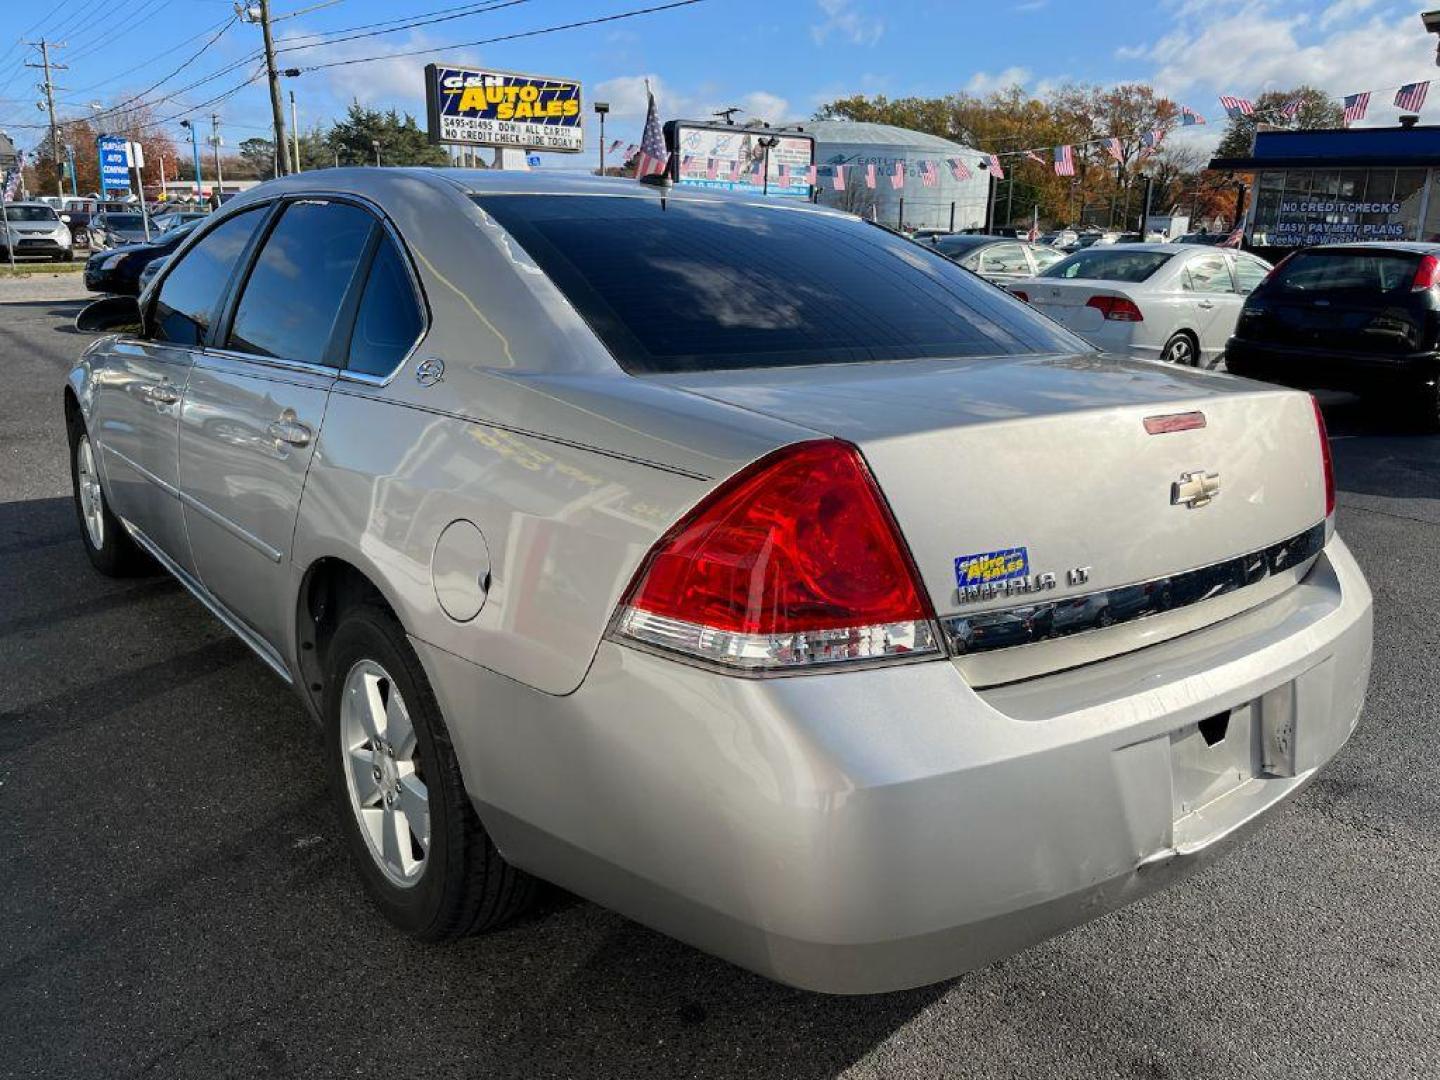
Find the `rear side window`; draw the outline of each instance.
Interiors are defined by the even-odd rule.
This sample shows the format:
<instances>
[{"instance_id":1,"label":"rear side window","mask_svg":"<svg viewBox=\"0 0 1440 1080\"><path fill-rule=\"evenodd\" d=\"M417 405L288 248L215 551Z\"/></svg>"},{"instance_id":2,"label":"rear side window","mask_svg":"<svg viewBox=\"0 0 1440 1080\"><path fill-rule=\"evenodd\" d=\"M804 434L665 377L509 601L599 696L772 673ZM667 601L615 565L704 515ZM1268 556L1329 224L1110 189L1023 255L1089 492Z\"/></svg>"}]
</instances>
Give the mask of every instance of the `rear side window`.
<instances>
[{"instance_id":1,"label":"rear side window","mask_svg":"<svg viewBox=\"0 0 1440 1080\"><path fill-rule=\"evenodd\" d=\"M324 364L339 310L360 264L374 221L367 212L350 204L309 201L290 203L265 241L242 292L230 332L229 347L245 352L312 364Z\"/></svg>"},{"instance_id":2,"label":"rear side window","mask_svg":"<svg viewBox=\"0 0 1440 1080\"><path fill-rule=\"evenodd\" d=\"M1345 292L1389 293L1409 289L1413 280L1419 259L1418 255L1406 252L1346 251L1301 252L1285 262L1272 279L1273 286L1284 292L1310 294Z\"/></svg>"},{"instance_id":3,"label":"rear side window","mask_svg":"<svg viewBox=\"0 0 1440 1080\"><path fill-rule=\"evenodd\" d=\"M265 205L240 212L218 226L191 248L170 271L162 284L154 310L153 340L187 346L202 345L214 311L238 260L264 216Z\"/></svg>"},{"instance_id":4,"label":"rear side window","mask_svg":"<svg viewBox=\"0 0 1440 1080\"><path fill-rule=\"evenodd\" d=\"M1174 253L1162 252L1116 250L1112 245L1103 248L1081 250L1047 268L1039 276L1050 278L1141 282L1146 280L1174 257Z\"/></svg>"},{"instance_id":5,"label":"rear side window","mask_svg":"<svg viewBox=\"0 0 1440 1080\"><path fill-rule=\"evenodd\" d=\"M1030 268L1023 249L1019 244L1000 244L985 248L981 253L980 268L981 273L989 273L1030 274Z\"/></svg>"},{"instance_id":6,"label":"rear side window","mask_svg":"<svg viewBox=\"0 0 1440 1080\"><path fill-rule=\"evenodd\" d=\"M1237 283L1237 291L1246 296L1255 289L1266 277L1270 271L1270 267L1259 260L1243 256L1237 256L1234 265L1234 270Z\"/></svg>"},{"instance_id":7,"label":"rear side window","mask_svg":"<svg viewBox=\"0 0 1440 1080\"><path fill-rule=\"evenodd\" d=\"M1206 255L1191 260L1186 264L1184 286L1187 291L1209 294L1226 294L1234 291L1228 260L1222 255Z\"/></svg>"},{"instance_id":8,"label":"rear side window","mask_svg":"<svg viewBox=\"0 0 1440 1080\"><path fill-rule=\"evenodd\" d=\"M584 317L622 367L634 374L1023 353L1091 351L1087 345L932 250L853 219L825 213L731 202L657 198L505 195L477 197L477 202L511 234Z\"/></svg>"},{"instance_id":9,"label":"rear side window","mask_svg":"<svg viewBox=\"0 0 1440 1080\"><path fill-rule=\"evenodd\" d=\"M423 317L401 255L393 242L386 236L378 248L361 298L351 339L347 366L349 370L382 377L392 373L415 342L423 327Z\"/></svg>"},{"instance_id":10,"label":"rear side window","mask_svg":"<svg viewBox=\"0 0 1440 1080\"><path fill-rule=\"evenodd\" d=\"M1064 258L1064 254L1052 248L1036 244L1029 245L1029 251L1035 262L1038 271L1043 271L1059 262Z\"/></svg>"}]
</instances>

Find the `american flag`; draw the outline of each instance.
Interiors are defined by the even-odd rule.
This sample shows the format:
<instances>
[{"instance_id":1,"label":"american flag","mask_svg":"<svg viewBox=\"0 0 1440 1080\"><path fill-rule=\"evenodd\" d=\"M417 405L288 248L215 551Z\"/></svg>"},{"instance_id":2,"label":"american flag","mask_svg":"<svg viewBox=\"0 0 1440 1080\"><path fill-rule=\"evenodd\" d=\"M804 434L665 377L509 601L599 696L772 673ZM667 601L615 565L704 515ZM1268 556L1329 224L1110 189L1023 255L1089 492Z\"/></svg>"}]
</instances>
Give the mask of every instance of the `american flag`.
<instances>
[{"instance_id":1,"label":"american flag","mask_svg":"<svg viewBox=\"0 0 1440 1080\"><path fill-rule=\"evenodd\" d=\"M1289 119L1293 119L1297 117L1304 105L1304 98L1294 98L1284 104L1279 110L1280 115Z\"/></svg>"},{"instance_id":2,"label":"american flag","mask_svg":"<svg viewBox=\"0 0 1440 1080\"><path fill-rule=\"evenodd\" d=\"M1033 150L1026 150L1024 153L1025 157L1035 162L1043 165L1048 163L1040 155Z\"/></svg>"},{"instance_id":3,"label":"american flag","mask_svg":"<svg viewBox=\"0 0 1440 1080\"><path fill-rule=\"evenodd\" d=\"M1395 106L1408 112L1419 112L1423 107L1428 91L1429 81L1425 81L1403 85L1395 95L1394 102Z\"/></svg>"},{"instance_id":4,"label":"american flag","mask_svg":"<svg viewBox=\"0 0 1440 1080\"><path fill-rule=\"evenodd\" d=\"M623 145L623 140L619 139L615 139L609 146L607 152L609 154L613 154Z\"/></svg>"},{"instance_id":5,"label":"american flag","mask_svg":"<svg viewBox=\"0 0 1440 1080\"><path fill-rule=\"evenodd\" d=\"M706 179L713 180L717 179L718 171L718 161L714 158L707 158L706 169Z\"/></svg>"},{"instance_id":6,"label":"american flag","mask_svg":"<svg viewBox=\"0 0 1440 1080\"><path fill-rule=\"evenodd\" d=\"M1227 115L1233 118L1254 115L1254 104L1249 100L1221 94L1219 100Z\"/></svg>"},{"instance_id":7,"label":"american flag","mask_svg":"<svg viewBox=\"0 0 1440 1080\"><path fill-rule=\"evenodd\" d=\"M1243 224L1238 226L1217 246L1238 248L1242 245L1244 238L1244 229Z\"/></svg>"},{"instance_id":8,"label":"american flag","mask_svg":"<svg viewBox=\"0 0 1440 1080\"><path fill-rule=\"evenodd\" d=\"M989 164L991 173L998 180L1003 180L1005 177L1005 173L998 155L992 154L989 157Z\"/></svg>"},{"instance_id":9,"label":"american flag","mask_svg":"<svg viewBox=\"0 0 1440 1080\"><path fill-rule=\"evenodd\" d=\"M730 168L729 179L731 183L738 183L741 175L741 163L738 159L730 163Z\"/></svg>"},{"instance_id":10,"label":"american flag","mask_svg":"<svg viewBox=\"0 0 1440 1080\"><path fill-rule=\"evenodd\" d=\"M694 160L693 155L683 155L681 159L681 169L682 173L688 173L692 169Z\"/></svg>"},{"instance_id":11,"label":"american flag","mask_svg":"<svg viewBox=\"0 0 1440 1080\"><path fill-rule=\"evenodd\" d=\"M832 180L832 188L837 191L845 190L845 165L836 163L833 167Z\"/></svg>"},{"instance_id":12,"label":"american flag","mask_svg":"<svg viewBox=\"0 0 1440 1080\"><path fill-rule=\"evenodd\" d=\"M948 164L954 178L958 181L964 181L970 179L972 174L967 166L960 159L949 159Z\"/></svg>"},{"instance_id":13,"label":"american flag","mask_svg":"<svg viewBox=\"0 0 1440 1080\"><path fill-rule=\"evenodd\" d=\"M1112 159L1119 163L1123 163L1124 159L1123 147L1120 139L1115 137L1111 137L1103 140L1103 144L1106 151Z\"/></svg>"},{"instance_id":14,"label":"american flag","mask_svg":"<svg viewBox=\"0 0 1440 1080\"><path fill-rule=\"evenodd\" d=\"M647 116L640 146L640 155L636 166L635 177L640 179L652 174L664 171L668 163L668 155L665 147L662 130L658 118L654 95L650 90L647 81L647 93L648 101Z\"/></svg>"},{"instance_id":15,"label":"american flag","mask_svg":"<svg viewBox=\"0 0 1440 1080\"><path fill-rule=\"evenodd\" d=\"M818 170L816 164L812 164L807 167L806 174L808 185L813 188L817 186Z\"/></svg>"},{"instance_id":16,"label":"american flag","mask_svg":"<svg viewBox=\"0 0 1440 1080\"><path fill-rule=\"evenodd\" d=\"M890 182L893 189L903 189L905 181L905 169L904 162L897 160L890 178Z\"/></svg>"},{"instance_id":17,"label":"american flag","mask_svg":"<svg viewBox=\"0 0 1440 1080\"><path fill-rule=\"evenodd\" d=\"M868 164L866 167L866 178L865 180L867 188L872 189L876 188L876 169L874 164Z\"/></svg>"},{"instance_id":18,"label":"american flag","mask_svg":"<svg viewBox=\"0 0 1440 1080\"><path fill-rule=\"evenodd\" d=\"M1181 106L1181 124L1186 127L1206 124L1205 118L1187 106Z\"/></svg>"},{"instance_id":19,"label":"american flag","mask_svg":"<svg viewBox=\"0 0 1440 1080\"><path fill-rule=\"evenodd\" d=\"M10 172L3 178L4 195L7 201L14 201L18 195L23 172L24 160L24 151L19 151L17 155L15 164Z\"/></svg>"},{"instance_id":20,"label":"american flag","mask_svg":"<svg viewBox=\"0 0 1440 1080\"><path fill-rule=\"evenodd\" d=\"M921 163L923 185L927 187L935 187L938 183L938 171L935 162L926 160Z\"/></svg>"},{"instance_id":21,"label":"american flag","mask_svg":"<svg viewBox=\"0 0 1440 1080\"><path fill-rule=\"evenodd\" d=\"M1343 122L1346 126L1364 119L1367 111L1371 96L1370 92L1361 92L1343 97Z\"/></svg>"},{"instance_id":22,"label":"american flag","mask_svg":"<svg viewBox=\"0 0 1440 1080\"><path fill-rule=\"evenodd\" d=\"M1075 168L1072 145L1056 146L1053 151L1054 170L1057 176L1075 176Z\"/></svg>"}]
</instances>

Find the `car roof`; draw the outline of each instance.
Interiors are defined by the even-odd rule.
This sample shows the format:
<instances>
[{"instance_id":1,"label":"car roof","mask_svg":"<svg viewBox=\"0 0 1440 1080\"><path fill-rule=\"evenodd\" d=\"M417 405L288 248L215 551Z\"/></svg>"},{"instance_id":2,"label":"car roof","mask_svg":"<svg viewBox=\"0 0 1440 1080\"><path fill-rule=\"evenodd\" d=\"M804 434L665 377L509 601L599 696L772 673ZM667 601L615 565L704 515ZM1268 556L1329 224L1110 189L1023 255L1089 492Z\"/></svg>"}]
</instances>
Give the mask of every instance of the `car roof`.
<instances>
[{"instance_id":1,"label":"car roof","mask_svg":"<svg viewBox=\"0 0 1440 1080\"><path fill-rule=\"evenodd\" d=\"M1421 254L1440 254L1440 243L1432 243L1416 241L1354 241L1349 242L1312 246L1303 250L1310 251L1321 250L1385 250Z\"/></svg>"},{"instance_id":2,"label":"car roof","mask_svg":"<svg viewBox=\"0 0 1440 1080\"><path fill-rule=\"evenodd\" d=\"M1147 243L1133 243L1123 245L1123 253L1128 254L1139 252L1154 252L1172 255L1184 254L1183 248L1174 244L1149 242ZM1101 250L1108 250L1112 245L1107 245ZM1096 249L1092 248L1083 249L1088 251Z\"/></svg>"},{"instance_id":3,"label":"car roof","mask_svg":"<svg viewBox=\"0 0 1440 1080\"><path fill-rule=\"evenodd\" d=\"M55 208L50 204L34 200L20 201L11 201L7 200L5 204L6 208L40 208L54 211Z\"/></svg>"}]
</instances>

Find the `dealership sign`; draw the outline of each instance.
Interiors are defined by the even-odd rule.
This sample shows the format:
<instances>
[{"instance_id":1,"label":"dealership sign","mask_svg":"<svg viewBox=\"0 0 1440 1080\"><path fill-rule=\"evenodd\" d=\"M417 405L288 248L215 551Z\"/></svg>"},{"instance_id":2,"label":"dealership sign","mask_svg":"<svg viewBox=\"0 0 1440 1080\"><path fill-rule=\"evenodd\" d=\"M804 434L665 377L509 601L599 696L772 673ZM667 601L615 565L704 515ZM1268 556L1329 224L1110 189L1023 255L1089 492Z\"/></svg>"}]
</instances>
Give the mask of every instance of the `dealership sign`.
<instances>
[{"instance_id":1,"label":"dealership sign","mask_svg":"<svg viewBox=\"0 0 1440 1080\"><path fill-rule=\"evenodd\" d=\"M97 141L102 191L114 188L127 189L131 186L130 169L131 165L130 152L130 143L123 136L100 136Z\"/></svg>"},{"instance_id":2,"label":"dealership sign","mask_svg":"<svg viewBox=\"0 0 1440 1080\"><path fill-rule=\"evenodd\" d=\"M577 81L470 68L431 64L425 67L428 131L432 143L461 144L560 152L580 152L583 148L581 84Z\"/></svg>"}]
</instances>

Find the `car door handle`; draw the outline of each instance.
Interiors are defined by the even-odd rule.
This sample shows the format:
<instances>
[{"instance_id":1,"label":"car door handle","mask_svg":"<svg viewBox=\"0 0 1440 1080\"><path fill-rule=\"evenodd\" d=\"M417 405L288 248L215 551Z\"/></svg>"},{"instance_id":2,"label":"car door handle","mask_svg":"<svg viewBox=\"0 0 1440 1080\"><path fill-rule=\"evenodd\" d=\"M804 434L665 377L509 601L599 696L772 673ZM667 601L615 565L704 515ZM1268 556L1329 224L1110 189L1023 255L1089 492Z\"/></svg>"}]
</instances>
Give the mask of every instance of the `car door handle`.
<instances>
[{"instance_id":1,"label":"car door handle","mask_svg":"<svg viewBox=\"0 0 1440 1080\"><path fill-rule=\"evenodd\" d=\"M313 436L313 432L309 427L294 420L283 418L270 423L267 429L269 434L276 440L298 447L303 447L309 444Z\"/></svg>"},{"instance_id":2,"label":"car door handle","mask_svg":"<svg viewBox=\"0 0 1440 1080\"><path fill-rule=\"evenodd\" d=\"M1213 302L1208 300L1200 300L1197 305L1199 308L1206 309L1210 309L1215 306Z\"/></svg>"},{"instance_id":3,"label":"car door handle","mask_svg":"<svg viewBox=\"0 0 1440 1080\"><path fill-rule=\"evenodd\" d=\"M170 405L177 403L181 396L178 391L165 384L159 385L147 385L142 388L142 394L149 400L157 404Z\"/></svg>"}]
</instances>

